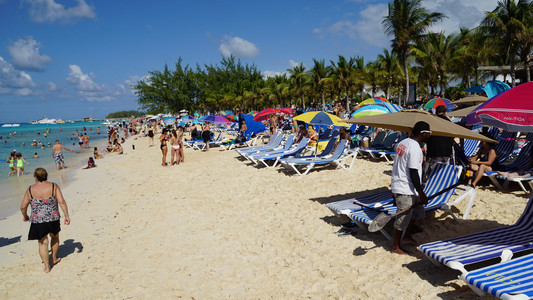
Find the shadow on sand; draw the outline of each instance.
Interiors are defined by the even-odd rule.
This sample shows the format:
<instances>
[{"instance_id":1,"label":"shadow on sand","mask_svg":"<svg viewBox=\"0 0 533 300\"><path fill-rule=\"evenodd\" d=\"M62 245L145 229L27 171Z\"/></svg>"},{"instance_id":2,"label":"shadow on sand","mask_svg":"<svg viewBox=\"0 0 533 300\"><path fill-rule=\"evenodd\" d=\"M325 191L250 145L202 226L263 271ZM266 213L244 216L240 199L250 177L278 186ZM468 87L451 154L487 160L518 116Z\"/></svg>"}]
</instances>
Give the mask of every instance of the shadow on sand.
<instances>
[{"instance_id":1,"label":"shadow on sand","mask_svg":"<svg viewBox=\"0 0 533 300\"><path fill-rule=\"evenodd\" d=\"M8 246L9 245L20 242L21 241L21 237L19 234L19 236L11 238L8 238L0 237L0 247Z\"/></svg>"},{"instance_id":2,"label":"shadow on sand","mask_svg":"<svg viewBox=\"0 0 533 300\"><path fill-rule=\"evenodd\" d=\"M83 246L80 242L76 242L75 243L73 239L68 239L63 241L63 243L59 245L58 254L59 257L65 257L75 252L80 253L83 251Z\"/></svg>"}]
</instances>

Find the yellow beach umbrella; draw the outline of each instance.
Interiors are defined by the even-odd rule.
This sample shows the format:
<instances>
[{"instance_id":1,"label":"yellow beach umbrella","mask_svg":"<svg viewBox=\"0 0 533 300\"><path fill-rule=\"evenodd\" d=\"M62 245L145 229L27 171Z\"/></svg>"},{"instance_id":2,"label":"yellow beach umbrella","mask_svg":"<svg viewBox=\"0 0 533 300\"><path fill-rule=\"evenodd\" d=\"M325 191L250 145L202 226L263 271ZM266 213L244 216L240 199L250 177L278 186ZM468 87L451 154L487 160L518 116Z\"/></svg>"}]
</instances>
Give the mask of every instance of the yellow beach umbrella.
<instances>
[{"instance_id":1,"label":"yellow beach umbrella","mask_svg":"<svg viewBox=\"0 0 533 300\"><path fill-rule=\"evenodd\" d=\"M340 126L349 127L350 125L344 122L338 117L334 115L320 111L316 111L314 112L310 112L304 113L293 118L293 120L300 121L310 124L315 125Z\"/></svg>"}]
</instances>

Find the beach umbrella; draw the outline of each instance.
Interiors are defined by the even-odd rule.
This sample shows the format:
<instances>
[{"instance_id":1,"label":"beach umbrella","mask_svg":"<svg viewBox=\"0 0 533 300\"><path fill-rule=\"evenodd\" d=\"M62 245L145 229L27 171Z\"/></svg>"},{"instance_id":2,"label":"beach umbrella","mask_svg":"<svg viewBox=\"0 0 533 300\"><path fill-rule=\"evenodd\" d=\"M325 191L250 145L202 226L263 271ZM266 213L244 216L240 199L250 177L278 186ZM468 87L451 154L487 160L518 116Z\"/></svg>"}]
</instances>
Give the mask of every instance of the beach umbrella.
<instances>
[{"instance_id":1,"label":"beach umbrella","mask_svg":"<svg viewBox=\"0 0 533 300\"><path fill-rule=\"evenodd\" d=\"M458 105L469 105L480 104L485 102L490 98L483 96L475 95L471 95L460 99L453 102L453 104Z\"/></svg>"},{"instance_id":2,"label":"beach umbrella","mask_svg":"<svg viewBox=\"0 0 533 300\"><path fill-rule=\"evenodd\" d=\"M372 105L379 104L390 103L387 99L380 97L374 97L365 100L360 103L359 102L359 106Z\"/></svg>"},{"instance_id":3,"label":"beach umbrella","mask_svg":"<svg viewBox=\"0 0 533 300\"><path fill-rule=\"evenodd\" d=\"M280 112L288 115L292 115L294 113L294 109L286 107L281 108L279 110Z\"/></svg>"},{"instance_id":4,"label":"beach umbrella","mask_svg":"<svg viewBox=\"0 0 533 300\"><path fill-rule=\"evenodd\" d=\"M239 118L233 115L227 115L226 117L229 121L236 122L237 122L238 119Z\"/></svg>"},{"instance_id":5,"label":"beach umbrella","mask_svg":"<svg viewBox=\"0 0 533 300\"><path fill-rule=\"evenodd\" d=\"M208 115L204 117L203 118L202 120L203 122L208 121L214 124L227 124L225 125L232 123L228 119L222 116L216 115Z\"/></svg>"},{"instance_id":6,"label":"beach umbrella","mask_svg":"<svg viewBox=\"0 0 533 300\"><path fill-rule=\"evenodd\" d=\"M279 109L273 108L269 108L262 110L255 115L254 118L255 121L263 121L269 118L271 114L275 114L279 112Z\"/></svg>"},{"instance_id":7,"label":"beach umbrella","mask_svg":"<svg viewBox=\"0 0 533 300\"><path fill-rule=\"evenodd\" d=\"M471 106L461 109L453 111L447 114L447 116L452 117L465 117L471 112L475 109L481 105L479 104L477 105Z\"/></svg>"},{"instance_id":8,"label":"beach umbrella","mask_svg":"<svg viewBox=\"0 0 533 300\"><path fill-rule=\"evenodd\" d=\"M475 86L465 90L465 92L482 93L486 93L487 97L491 98L511 88L508 84L501 81L493 80L493 81L486 82L488 83L483 87L479 86Z\"/></svg>"},{"instance_id":9,"label":"beach umbrella","mask_svg":"<svg viewBox=\"0 0 533 300\"><path fill-rule=\"evenodd\" d=\"M201 115L197 112L196 111L193 115L193 116L198 117Z\"/></svg>"},{"instance_id":10,"label":"beach umbrella","mask_svg":"<svg viewBox=\"0 0 533 300\"><path fill-rule=\"evenodd\" d=\"M314 112L307 112L299 115L293 118L293 120L300 121L310 124L315 125L324 125L328 126L332 125L335 126L342 126L349 127L349 125L345 123L338 117L334 115L320 111L316 111Z\"/></svg>"},{"instance_id":11,"label":"beach umbrella","mask_svg":"<svg viewBox=\"0 0 533 300\"><path fill-rule=\"evenodd\" d=\"M171 125L175 123L176 122L176 118L174 117L163 117L162 120L165 124L166 125Z\"/></svg>"},{"instance_id":12,"label":"beach umbrella","mask_svg":"<svg viewBox=\"0 0 533 300\"><path fill-rule=\"evenodd\" d=\"M350 123L382 128L405 132L411 132L414 125L419 121L423 121L428 123L433 134L431 135L472 139L483 141L493 142L495 141L480 134L431 114L431 113L421 110L404 110L400 112L365 117L353 118L345 121L346 123Z\"/></svg>"},{"instance_id":13,"label":"beach umbrella","mask_svg":"<svg viewBox=\"0 0 533 300\"><path fill-rule=\"evenodd\" d=\"M256 116L258 113L258 111L251 111L249 114L253 116Z\"/></svg>"},{"instance_id":14,"label":"beach umbrella","mask_svg":"<svg viewBox=\"0 0 533 300\"><path fill-rule=\"evenodd\" d=\"M389 109L387 107L380 105L367 105L358 109L353 113L351 115L352 118L356 118L365 116L369 116L383 114L390 113Z\"/></svg>"},{"instance_id":15,"label":"beach umbrella","mask_svg":"<svg viewBox=\"0 0 533 300\"><path fill-rule=\"evenodd\" d=\"M182 116L181 120L184 121L189 121L194 119L195 118L189 115L184 115L186 116Z\"/></svg>"},{"instance_id":16,"label":"beach umbrella","mask_svg":"<svg viewBox=\"0 0 533 300\"><path fill-rule=\"evenodd\" d=\"M457 106L453 104L452 103L450 100L443 98L438 97L431 100L426 103L423 108L427 110L430 110L435 109L439 106L443 105L449 110L457 108Z\"/></svg>"},{"instance_id":17,"label":"beach umbrella","mask_svg":"<svg viewBox=\"0 0 533 300\"><path fill-rule=\"evenodd\" d=\"M467 115L467 124L471 125L476 124L480 124L488 126L494 126L512 132L533 132L533 82L526 82L502 93L492 98Z\"/></svg>"}]
</instances>

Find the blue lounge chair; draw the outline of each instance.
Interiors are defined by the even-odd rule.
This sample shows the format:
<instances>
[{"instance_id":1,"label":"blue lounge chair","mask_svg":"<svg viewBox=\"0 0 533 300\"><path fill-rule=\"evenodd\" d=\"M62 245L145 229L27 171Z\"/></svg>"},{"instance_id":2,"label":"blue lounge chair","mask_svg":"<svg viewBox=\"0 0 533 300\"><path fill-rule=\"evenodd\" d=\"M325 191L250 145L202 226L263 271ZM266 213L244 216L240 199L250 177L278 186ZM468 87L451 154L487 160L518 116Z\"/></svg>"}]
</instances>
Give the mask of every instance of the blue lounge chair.
<instances>
[{"instance_id":1,"label":"blue lounge chair","mask_svg":"<svg viewBox=\"0 0 533 300\"><path fill-rule=\"evenodd\" d=\"M496 258L501 257L502 261L507 261L512 257L512 253L516 253L524 250L533 249L533 232L531 229L533 226L533 197L530 199L518 221L513 225L476 233L460 237L428 243L419 246L418 250L422 252L436 265L442 264L454 269L459 270L463 273L467 273L465 266L484 261Z\"/></svg>"},{"instance_id":2,"label":"blue lounge chair","mask_svg":"<svg viewBox=\"0 0 533 300\"><path fill-rule=\"evenodd\" d=\"M390 131L380 145L376 145L374 148L360 149L359 150L360 153L366 153L370 155L374 159L384 158L391 163L392 157L395 153L393 148L398 138L399 133L395 131ZM388 156L391 156L391 160L389 160Z\"/></svg>"},{"instance_id":3,"label":"blue lounge chair","mask_svg":"<svg viewBox=\"0 0 533 300\"><path fill-rule=\"evenodd\" d=\"M257 153L263 151L267 151L272 150L278 147L281 143L283 139L283 134L276 133L275 132L271 138L270 138L268 143L264 145L245 148L239 149L235 149L236 152L243 156L246 154L253 153Z\"/></svg>"},{"instance_id":4,"label":"blue lounge chair","mask_svg":"<svg viewBox=\"0 0 533 300\"><path fill-rule=\"evenodd\" d=\"M288 151L293 145L293 143L295 139L295 135L289 135L286 140L285 143L282 148L278 149L274 149L270 150L257 152L253 153L244 154L243 156L249 160L250 160L255 163L257 163L254 158L256 156L261 156L267 154L274 154L281 153L285 151Z\"/></svg>"},{"instance_id":5,"label":"blue lounge chair","mask_svg":"<svg viewBox=\"0 0 533 300\"><path fill-rule=\"evenodd\" d=\"M306 159L310 160L327 156L332 154L332 153L337 142L337 138L330 138L326 147L323 151L316 155L312 154L314 155L299 156L295 158L290 157L281 159L280 161L289 162L292 160L296 160L301 161L302 159Z\"/></svg>"},{"instance_id":6,"label":"blue lounge chair","mask_svg":"<svg viewBox=\"0 0 533 300\"><path fill-rule=\"evenodd\" d=\"M266 166L266 167L270 167L266 162L267 161L274 160L274 164L271 167L275 167L280 159L287 157L296 156L306 150L307 145L309 142L309 138L303 138L296 146L286 151L279 153L267 153L263 155L260 154L253 157L256 162L260 162Z\"/></svg>"},{"instance_id":7,"label":"blue lounge chair","mask_svg":"<svg viewBox=\"0 0 533 300\"><path fill-rule=\"evenodd\" d=\"M296 173L300 175L304 175L308 174L311 169L316 165L320 165L331 164L333 163L342 168L345 169L351 168L355 159L355 153L346 156L342 156L347 148L347 140L342 140L338 143L337 147L332 155L312 159L304 158L300 159L296 158L284 160L281 161L282 165L288 168L292 168ZM352 162L347 168L344 164L344 161L350 157L352 157ZM304 173L297 169L300 167L305 167L306 165L307 168Z\"/></svg>"},{"instance_id":8,"label":"blue lounge chair","mask_svg":"<svg viewBox=\"0 0 533 300\"><path fill-rule=\"evenodd\" d=\"M444 189L457 183L463 167L452 165L439 164L431 170L430 178L424 187L424 191L428 197ZM450 201L456 189L452 189L430 200L424 207L426 212L438 209L444 210L456 220L458 219L448 207L455 205L469 196L469 202L463 216L463 220L467 218L474 201L476 193L475 189L467 186L457 186L464 191L452 201ZM362 209L354 211L348 214L349 218L355 222L362 228L365 224L369 225L380 212L373 209L363 207ZM397 207L391 203L387 203L379 209L389 214L393 214L397 212ZM391 239L390 235L382 228L381 231L387 239Z\"/></svg>"},{"instance_id":9,"label":"blue lounge chair","mask_svg":"<svg viewBox=\"0 0 533 300\"><path fill-rule=\"evenodd\" d=\"M499 164L500 171L513 172L524 169L532 162L531 153L533 146L533 142L528 142L527 146L524 146L516 158L511 162L507 164ZM499 175L498 176L497 171L484 172L486 173L484 175L489 177L493 184L499 189L505 189L510 182L518 182L523 191L528 192L522 183L522 181L528 181L532 179L525 177L516 177L516 178ZM504 181L503 186L497 179Z\"/></svg>"},{"instance_id":10,"label":"blue lounge chair","mask_svg":"<svg viewBox=\"0 0 533 300\"><path fill-rule=\"evenodd\" d=\"M502 299L533 299L533 270L531 266L533 265L533 253L525 256L508 261L471 271L465 274L460 275L459 278L465 281L473 290L478 296L483 296L485 292Z\"/></svg>"}]
</instances>

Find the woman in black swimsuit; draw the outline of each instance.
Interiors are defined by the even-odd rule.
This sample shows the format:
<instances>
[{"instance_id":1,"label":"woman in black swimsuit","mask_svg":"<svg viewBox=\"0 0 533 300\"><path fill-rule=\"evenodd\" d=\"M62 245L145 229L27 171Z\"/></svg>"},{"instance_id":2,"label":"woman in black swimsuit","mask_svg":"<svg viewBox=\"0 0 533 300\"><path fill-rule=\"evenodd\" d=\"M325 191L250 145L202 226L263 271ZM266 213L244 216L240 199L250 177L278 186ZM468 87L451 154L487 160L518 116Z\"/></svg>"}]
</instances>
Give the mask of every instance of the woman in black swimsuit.
<instances>
[{"instance_id":1,"label":"woman in black swimsuit","mask_svg":"<svg viewBox=\"0 0 533 300\"><path fill-rule=\"evenodd\" d=\"M206 121L203 126L202 129L202 139L206 146L206 150L204 151L209 151L209 147L210 133L211 135L210 130L209 121Z\"/></svg>"},{"instance_id":2,"label":"woman in black swimsuit","mask_svg":"<svg viewBox=\"0 0 533 300\"><path fill-rule=\"evenodd\" d=\"M148 136L150 139L150 146L154 146L154 133L153 128L154 127L150 126L148 132Z\"/></svg>"},{"instance_id":3,"label":"woman in black swimsuit","mask_svg":"<svg viewBox=\"0 0 533 300\"><path fill-rule=\"evenodd\" d=\"M160 148L162 152L162 166L167 166L166 160L167 152L167 142L168 136L167 129L163 129L160 139L160 144L161 142Z\"/></svg>"},{"instance_id":4,"label":"woman in black swimsuit","mask_svg":"<svg viewBox=\"0 0 533 300\"><path fill-rule=\"evenodd\" d=\"M474 176L469 180L468 184L475 187L486 171L497 170L498 166L498 154L494 147L494 144L483 141L482 140L480 150L479 148L478 153L470 158L470 162L468 166L469 169L475 172Z\"/></svg>"}]
</instances>

